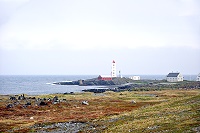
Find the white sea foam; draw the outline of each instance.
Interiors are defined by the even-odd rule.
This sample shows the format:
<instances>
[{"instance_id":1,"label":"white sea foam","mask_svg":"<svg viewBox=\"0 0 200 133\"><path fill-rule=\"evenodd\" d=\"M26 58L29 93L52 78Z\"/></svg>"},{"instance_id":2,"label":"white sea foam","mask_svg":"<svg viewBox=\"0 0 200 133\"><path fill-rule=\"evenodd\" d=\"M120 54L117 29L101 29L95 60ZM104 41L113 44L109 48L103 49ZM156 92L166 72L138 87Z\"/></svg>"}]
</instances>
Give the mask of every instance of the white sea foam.
<instances>
[{"instance_id":1,"label":"white sea foam","mask_svg":"<svg viewBox=\"0 0 200 133\"><path fill-rule=\"evenodd\" d=\"M48 85L55 85L57 84L51 83L45 83Z\"/></svg>"}]
</instances>

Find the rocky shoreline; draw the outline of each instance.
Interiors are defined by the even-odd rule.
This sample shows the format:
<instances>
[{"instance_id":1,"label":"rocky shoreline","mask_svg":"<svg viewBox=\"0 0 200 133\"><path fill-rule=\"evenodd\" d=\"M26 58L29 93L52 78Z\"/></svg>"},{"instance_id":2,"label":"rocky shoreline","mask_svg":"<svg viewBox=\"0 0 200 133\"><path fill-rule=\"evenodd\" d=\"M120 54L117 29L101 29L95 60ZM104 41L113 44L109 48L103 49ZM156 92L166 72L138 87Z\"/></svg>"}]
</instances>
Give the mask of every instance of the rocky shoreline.
<instances>
[{"instance_id":1,"label":"rocky shoreline","mask_svg":"<svg viewBox=\"0 0 200 133\"><path fill-rule=\"evenodd\" d=\"M75 81L68 81L56 82L52 84L59 85L72 85L87 86L98 86L105 85L103 86L108 85L120 85L129 83L133 83L135 81L129 78L124 78L116 77L111 80L100 80L97 78L82 80L82 79Z\"/></svg>"},{"instance_id":2,"label":"rocky shoreline","mask_svg":"<svg viewBox=\"0 0 200 133\"><path fill-rule=\"evenodd\" d=\"M126 77L120 78L121 77L116 77L111 80L100 80L97 78L82 80L74 81L70 81L56 82L52 84L59 85L70 85L89 86L102 86L104 87L95 88L95 87L92 89L86 89L81 91L87 92L102 93L108 91L118 92L127 91L143 91L154 90L171 89L199 89L200 87L200 82L192 81L187 81L172 83L168 82L165 80L142 80L136 81L129 78L124 78Z\"/></svg>"}]
</instances>

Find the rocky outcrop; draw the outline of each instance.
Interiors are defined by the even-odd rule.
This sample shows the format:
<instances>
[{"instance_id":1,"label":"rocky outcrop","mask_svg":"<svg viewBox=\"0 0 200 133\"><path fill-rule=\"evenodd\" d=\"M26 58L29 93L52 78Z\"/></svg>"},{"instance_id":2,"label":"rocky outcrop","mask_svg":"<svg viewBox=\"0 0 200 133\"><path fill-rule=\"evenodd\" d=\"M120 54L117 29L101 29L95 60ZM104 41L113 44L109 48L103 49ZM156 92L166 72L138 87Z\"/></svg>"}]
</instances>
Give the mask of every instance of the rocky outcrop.
<instances>
[{"instance_id":1,"label":"rocky outcrop","mask_svg":"<svg viewBox=\"0 0 200 133\"><path fill-rule=\"evenodd\" d=\"M59 82L55 82L52 84L59 85L79 85L78 81L63 81Z\"/></svg>"},{"instance_id":2,"label":"rocky outcrop","mask_svg":"<svg viewBox=\"0 0 200 133\"><path fill-rule=\"evenodd\" d=\"M89 79L85 80L71 81L70 82L68 81L65 82L65 81L53 83L53 84L62 85L73 85L88 86L94 86L109 85L120 85L130 83L134 82L133 81L132 79L126 78L114 77L116 78L114 78L111 80L100 80L97 78Z\"/></svg>"}]
</instances>

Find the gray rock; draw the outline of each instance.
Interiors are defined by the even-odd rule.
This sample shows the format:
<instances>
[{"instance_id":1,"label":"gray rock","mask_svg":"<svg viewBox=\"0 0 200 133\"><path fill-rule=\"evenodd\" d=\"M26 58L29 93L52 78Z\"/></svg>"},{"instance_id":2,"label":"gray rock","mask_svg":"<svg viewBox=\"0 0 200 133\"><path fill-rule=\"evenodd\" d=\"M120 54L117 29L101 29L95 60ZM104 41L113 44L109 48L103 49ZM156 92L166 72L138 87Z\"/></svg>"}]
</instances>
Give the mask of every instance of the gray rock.
<instances>
[{"instance_id":1,"label":"gray rock","mask_svg":"<svg viewBox=\"0 0 200 133\"><path fill-rule=\"evenodd\" d=\"M88 101L82 101L82 105L89 105Z\"/></svg>"},{"instance_id":2,"label":"gray rock","mask_svg":"<svg viewBox=\"0 0 200 133\"><path fill-rule=\"evenodd\" d=\"M59 100L58 101L58 96L55 96L52 101L54 102L58 102Z\"/></svg>"},{"instance_id":3,"label":"gray rock","mask_svg":"<svg viewBox=\"0 0 200 133\"><path fill-rule=\"evenodd\" d=\"M10 100L17 100L16 97L12 96L11 95Z\"/></svg>"},{"instance_id":4,"label":"gray rock","mask_svg":"<svg viewBox=\"0 0 200 133\"><path fill-rule=\"evenodd\" d=\"M195 131L196 133L200 133L200 126L198 127L196 127L191 130Z\"/></svg>"},{"instance_id":5,"label":"gray rock","mask_svg":"<svg viewBox=\"0 0 200 133\"><path fill-rule=\"evenodd\" d=\"M28 106L31 105L31 102L28 102L24 105Z\"/></svg>"},{"instance_id":6,"label":"gray rock","mask_svg":"<svg viewBox=\"0 0 200 133\"><path fill-rule=\"evenodd\" d=\"M24 94L20 96L19 95L18 100L25 100L26 99L24 95Z\"/></svg>"},{"instance_id":7,"label":"gray rock","mask_svg":"<svg viewBox=\"0 0 200 133\"><path fill-rule=\"evenodd\" d=\"M136 101L134 100L131 101L132 104L136 104Z\"/></svg>"},{"instance_id":8,"label":"gray rock","mask_svg":"<svg viewBox=\"0 0 200 133\"><path fill-rule=\"evenodd\" d=\"M38 104L41 106L46 106L48 104L46 102L42 101Z\"/></svg>"},{"instance_id":9,"label":"gray rock","mask_svg":"<svg viewBox=\"0 0 200 133\"><path fill-rule=\"evenodd\" d=\"M86 123L76 122L68 122L64 123L57 123L45 126L37 127L39 126L32 127L38 130L36 131L39 133L56 133L54 132L59 133L77 133L82 131L87 125ZM52 130L49 130L50 129Z\"/></svg>"},{"instance_id":10,"label":"gray rock","mask_svg":"<svg viewBox=\"0 0 200 133\"><path fill-rule=\"evenodd\" d=\"M13 104L9 104L8 103L7 108L13 108L15 106Z\"/></svg>"}]
</instances>

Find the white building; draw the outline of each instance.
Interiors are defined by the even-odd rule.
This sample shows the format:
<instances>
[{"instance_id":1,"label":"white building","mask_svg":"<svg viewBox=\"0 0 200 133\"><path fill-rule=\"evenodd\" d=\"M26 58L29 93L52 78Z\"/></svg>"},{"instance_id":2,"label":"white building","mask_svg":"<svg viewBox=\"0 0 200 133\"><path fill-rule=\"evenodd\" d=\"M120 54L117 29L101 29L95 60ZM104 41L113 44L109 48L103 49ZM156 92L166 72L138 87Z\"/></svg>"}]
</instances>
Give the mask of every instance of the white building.
<instances>
[{"instance_id":1,"label":"white building","mask_svg":"<svg viewBox=\"0 0 200 133\"><path fill-rule=\"evenodd\" d=\"M122 75L120 70L119 73L119 77L122 78Z\"/></svg>"},{"instance_id":2,"label":"white building","mask_svg":"<svg viewBox=\"0 0 200 133\"><path fill-rule=\"evenodd\" d=\"M199 73L196 79L196 81L200 81L200 73Z\"/></svg>"},{"instance_id":3,"label":"white building","mask_svg":"<svg viewBox=\"0 0 200 133\"><path fill-rule=\"evenodd\" d=\"M135 80L140 80L140 76L133 76L129 77L130 79Z\"/></svg>"},{"instance_id":4,"label":"white building","mask_svg":"<svg viewBox=\"0 0 200 133\"><path fill-rule=\"evenodd\" d=\"M117 77L116 68L116 64L114 60L113 60L112 64L111 73L111 77Z\"/></svg>"},{"instance_id":5,"label":"white building","mask_svg":"<svg viewBox=\"0 0 200 133\"><path fill-rule=\"evenodd\" d=\"M169 73L166 78L168 82L176 82L183 81L183 76L179 73Z\"/></svg>"}]
</instances>

